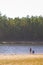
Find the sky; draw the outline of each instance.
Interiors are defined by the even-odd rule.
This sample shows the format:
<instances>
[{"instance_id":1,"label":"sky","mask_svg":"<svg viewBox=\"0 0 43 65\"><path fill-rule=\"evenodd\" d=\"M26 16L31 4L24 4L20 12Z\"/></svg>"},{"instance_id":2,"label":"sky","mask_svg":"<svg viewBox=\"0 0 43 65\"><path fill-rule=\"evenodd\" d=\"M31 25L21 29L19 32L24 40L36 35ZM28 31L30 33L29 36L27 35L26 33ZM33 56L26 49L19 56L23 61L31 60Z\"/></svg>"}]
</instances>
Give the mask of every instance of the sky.
<instances>
[{"instance_id":1,"label":"sky","mask_svg":"<svg viewBox=\"0 0 43 65\"><path fill-rule=\"evenodd\" d=\"M14 18L17 17L21 17L19 18L23 17L26 17L27 15L32 16L37 16L42 15L43 17L43 0L0 0L0 13L1 11L2 15L6 15L8 17Z\"/></svg>"}]
</instances>

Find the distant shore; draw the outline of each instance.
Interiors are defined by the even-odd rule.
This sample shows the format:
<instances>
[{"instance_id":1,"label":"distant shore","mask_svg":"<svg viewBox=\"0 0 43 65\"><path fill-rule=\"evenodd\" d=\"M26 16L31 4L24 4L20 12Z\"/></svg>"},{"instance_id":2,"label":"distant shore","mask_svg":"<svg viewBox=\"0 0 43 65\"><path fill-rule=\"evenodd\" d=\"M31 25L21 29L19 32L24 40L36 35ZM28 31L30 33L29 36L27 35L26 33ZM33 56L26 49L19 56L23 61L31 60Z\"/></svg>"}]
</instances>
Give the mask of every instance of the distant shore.
<instances>
[{"instance_id":1,"label":"distant shore","mask_svg":"<svg viewBox=\"0 0 43 65\"><path fill-rule=\"evenodd\" d=\"M2 44L7 45L43 45L43 41L6 41L8 42L4 41L2 42L0 42L0 46L1 44L4 45Z\"/></svg>"}]
</instances>

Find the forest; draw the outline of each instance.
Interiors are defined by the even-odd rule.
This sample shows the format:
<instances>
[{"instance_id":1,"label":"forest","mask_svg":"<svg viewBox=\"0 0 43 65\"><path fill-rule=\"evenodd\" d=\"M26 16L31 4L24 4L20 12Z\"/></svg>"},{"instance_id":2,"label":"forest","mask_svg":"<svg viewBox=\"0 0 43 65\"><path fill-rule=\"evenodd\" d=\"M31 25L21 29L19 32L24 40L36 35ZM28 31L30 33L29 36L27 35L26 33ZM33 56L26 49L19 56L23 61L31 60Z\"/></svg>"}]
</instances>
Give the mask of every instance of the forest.
<instances>
[{"instance_id":1,"label":"forest","mask_svg":"<svg viewBox=\"0 0 43 65\"><path fill-rule=\"evenodd\" d=\"M43 41L43 16L39 15L41 16L31 16L31 18L28 14L26 17L19 18L19 17L12 18L5 16L7 15L2 15L0 12L0 41Z\"/></svg>"}]
</instances>

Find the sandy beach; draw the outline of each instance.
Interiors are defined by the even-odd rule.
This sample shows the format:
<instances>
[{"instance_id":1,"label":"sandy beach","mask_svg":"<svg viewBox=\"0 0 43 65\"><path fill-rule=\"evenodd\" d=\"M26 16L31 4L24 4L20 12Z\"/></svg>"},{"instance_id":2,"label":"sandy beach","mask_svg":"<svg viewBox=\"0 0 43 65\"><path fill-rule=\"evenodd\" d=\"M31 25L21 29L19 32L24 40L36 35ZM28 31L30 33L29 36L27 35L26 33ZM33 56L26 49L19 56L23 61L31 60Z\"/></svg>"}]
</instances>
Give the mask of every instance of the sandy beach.
<instances>
[{"instance_id":1,"label":"sandy beach","mask_svg":"<svg viewBox=\"0 0 43 65\"><path fill-rule=\"evenodd\" d=\"M0 54L0 65L43 65L43 54L19 54L21 55L17 54Z\"/></svg>"},{"instance_id":2,"label":"sandy beach","mask_svg":"<svg viewBox=\"0 0 43 65\"><path fill-rule=\"evenodd\" d=\"M14 60L21 59L26 59L31 58L29 59L34 58L43 58L43 54L0 54L0 59L10 59L8 60L16 59Z\"/></svg>"}]
</instances>

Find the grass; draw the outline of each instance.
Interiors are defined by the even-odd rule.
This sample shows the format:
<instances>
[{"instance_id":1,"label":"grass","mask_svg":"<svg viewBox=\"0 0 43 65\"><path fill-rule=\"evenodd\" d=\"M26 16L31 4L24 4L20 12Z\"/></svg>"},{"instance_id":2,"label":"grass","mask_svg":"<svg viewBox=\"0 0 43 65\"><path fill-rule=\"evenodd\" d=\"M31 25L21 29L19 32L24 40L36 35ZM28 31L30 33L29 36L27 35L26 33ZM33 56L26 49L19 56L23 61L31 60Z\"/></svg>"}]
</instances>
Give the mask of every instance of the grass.
<instances>
[{"instance_id":1,"label":"grass","mask_svg":"<svg viewBox=\"0 0 43 65\"><path fill-rule=\"evenodd\" d=\"M0 65L43 65L43 58L28 58L26 59L17 59L19 60L11 59L12 60L8 59L1 59L0 61Z\"/></svg>"}]
</instances>

